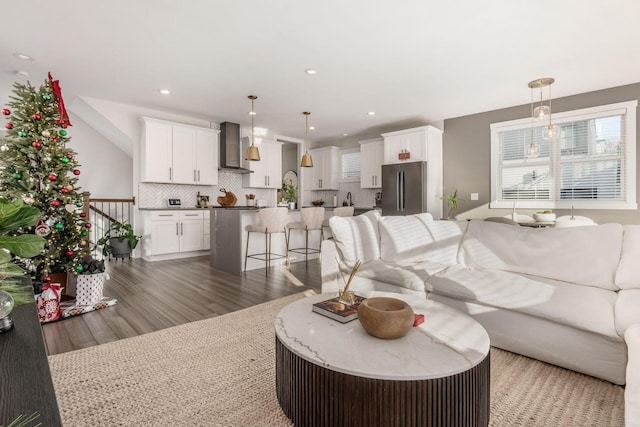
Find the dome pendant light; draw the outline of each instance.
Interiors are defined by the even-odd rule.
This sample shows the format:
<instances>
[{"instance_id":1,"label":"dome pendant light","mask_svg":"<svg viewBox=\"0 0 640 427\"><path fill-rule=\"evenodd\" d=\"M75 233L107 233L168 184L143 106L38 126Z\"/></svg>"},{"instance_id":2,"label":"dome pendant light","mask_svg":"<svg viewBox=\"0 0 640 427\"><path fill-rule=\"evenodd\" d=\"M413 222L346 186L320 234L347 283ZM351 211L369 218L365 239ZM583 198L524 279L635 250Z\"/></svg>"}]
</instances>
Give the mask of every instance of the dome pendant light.
<instances>
[{"instance_id":1,"label":"dome pendant light","mask_svg":"<svg viewBox=\"0 0 640 427\"><path fill-rule=\"evenodd\" d=\"M304 142L305 146L305 153L302 157L300 165L302 167L313 167L313 163L311 155L309 154L307 142L308 138L308 116L312 113L308 112L302 112L305 116L305 138Z\"/></svg>"},{"instance_id":2,"label":"dome pendant light","mask_svg":"<svg viewBox=\"0 0 640 427\"><path fill-rule=\"evenodd\" d=\"M254 108L254 102L257 96L253 95L247 96L251 101L251 113L250 111L251 119L251 145L247 149L245 157L245 160L252 161L260 161L260 156L258 148L254 144L254 119L255 115Z\"/></svg>"}]
</instances>

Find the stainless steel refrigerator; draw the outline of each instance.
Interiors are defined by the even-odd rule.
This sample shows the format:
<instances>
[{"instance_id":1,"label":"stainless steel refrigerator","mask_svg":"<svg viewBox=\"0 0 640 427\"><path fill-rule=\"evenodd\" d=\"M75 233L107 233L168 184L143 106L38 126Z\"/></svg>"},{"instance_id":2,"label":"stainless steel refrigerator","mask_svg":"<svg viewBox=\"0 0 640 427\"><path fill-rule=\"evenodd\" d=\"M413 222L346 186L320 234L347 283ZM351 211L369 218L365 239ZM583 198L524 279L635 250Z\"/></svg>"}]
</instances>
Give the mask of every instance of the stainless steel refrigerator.
<instances>
[{"instance_id":1,"label":"stainless steel refrigerator","mask_svg":"<svg viewBox=\"0 0 640 427\"><path fill-rule=\"evenodd\" d=\"M429 199L427 182L428 176L427 161L396 164L382 165L382 215L387 216L407 215L425 212L429 212L428 199Z\"/></svg>"}]
</instances>

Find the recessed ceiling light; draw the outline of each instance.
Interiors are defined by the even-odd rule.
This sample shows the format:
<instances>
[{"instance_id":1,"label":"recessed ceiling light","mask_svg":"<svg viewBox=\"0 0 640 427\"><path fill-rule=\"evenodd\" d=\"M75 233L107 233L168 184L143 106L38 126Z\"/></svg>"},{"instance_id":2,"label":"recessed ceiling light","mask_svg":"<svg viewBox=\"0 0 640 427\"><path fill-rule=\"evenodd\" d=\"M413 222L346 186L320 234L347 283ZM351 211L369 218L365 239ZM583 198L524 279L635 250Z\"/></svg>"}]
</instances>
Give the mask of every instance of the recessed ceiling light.
<instances>
[{"instance_id":1,"label":"recessed ceiling light","mask_svg":"<svg viewBox=\"0 0 640 427\"><path fill-rule=\"evenodd\" d=\"M254 111L252 111L247 114L254 116L256 115L256 112Z\"/></svg>"},{"instance_id":2,"label":"recessed ceiling light","mask_svg":"<svg viewBox=\"0 0 640 427\"><path fill-rule=\"evenodd\" d=\"M315 127L314 126L310 126L309 129L310 130L315 130Z\"/></svg>"},{"instance_id":3,"label":"recessed ceiling light","mask_svg":"<svg viewBox=\"0 0 640 427\"><path fill-rule=\"evenodd\" d=\"M30 56L25 54L19 53L14 53L14 56L19 59L27 61L29 60L33 60L34 59Z\"/></svg>"},{"instance_id":4,"label":"recessed ceiling light","mask_svg":"<svg viewBox=\"0 0 640 427\"><path fill-rule=\"evenodd\" d=\"M28 71L20 70L21 71L17 71L15 74L20 77L29 77L29 75Z\"/></svg>"},{"instance_id":5,"label":"recessed ceiling light","mask_svg":"<svg viewBox=\"0 0 640 427\"><path fill-rule=\"evenodd\" d=\"M166 95L170 94L170 91L167 89L159 89L159 93L164 94L162 95Z\"/></svg>"},{"instance_id":6,"label":"recessed ceiling light","mask_svg":"<svg viewBox=\"0 0 640 427\"><path fill-rule=\"evenodd\" d=\"M306 74L313 75L317 74L319 72L315 69L311 68L307 69L305 71Z\"/></svg>"},{"instance_id":7,"label":"recessed ceiling light","mask_svg":"<svg viewBox=\"0 0 640 427\"><path fill-rule=\"evenodd\" d=\"M347 133L343 133L343 136L347 136L350 134Z\"/></svg>"},{"instance_id":8,"label":"recessed ceiling light","mask_svg":"<svg viewBox=\"0 0 640 427\"><path fill-rule=\"evenodd\" d=\"M372 116L376 114L374 111L369 111L367 114L370 116Z\"/></svg>"}]
</instances>

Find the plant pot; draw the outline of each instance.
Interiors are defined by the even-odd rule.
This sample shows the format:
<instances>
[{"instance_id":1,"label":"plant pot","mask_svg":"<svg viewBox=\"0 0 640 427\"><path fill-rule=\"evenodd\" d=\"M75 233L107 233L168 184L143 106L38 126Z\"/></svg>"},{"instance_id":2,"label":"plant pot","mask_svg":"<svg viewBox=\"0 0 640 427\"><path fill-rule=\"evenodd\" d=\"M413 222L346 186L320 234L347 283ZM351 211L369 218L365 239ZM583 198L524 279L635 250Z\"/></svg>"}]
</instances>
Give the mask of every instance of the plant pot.
<instances>
[{"instance_id":1,"label":"plant pot","mask_svg":"<svg viewBox=\"0 0 640 427\"><path fill-rule=\"evenodd\" d=\"M296 206L296 202L289 202L288 205L290 210L295 210Z\"/></svg>"},{"instance_id":2,"label":"plant pot","mask_svg":"<svg viewBox=\"0 0 640 427\"><path fill-rule=\"evenodd\" d=\"M111 255L115 258L121 258L130 257L131 253L131 249L129 246L129 240L125 239L121 241L117 238L109 238L109 244L112 248L112 253Z\"/></svg>"}]
</instances>

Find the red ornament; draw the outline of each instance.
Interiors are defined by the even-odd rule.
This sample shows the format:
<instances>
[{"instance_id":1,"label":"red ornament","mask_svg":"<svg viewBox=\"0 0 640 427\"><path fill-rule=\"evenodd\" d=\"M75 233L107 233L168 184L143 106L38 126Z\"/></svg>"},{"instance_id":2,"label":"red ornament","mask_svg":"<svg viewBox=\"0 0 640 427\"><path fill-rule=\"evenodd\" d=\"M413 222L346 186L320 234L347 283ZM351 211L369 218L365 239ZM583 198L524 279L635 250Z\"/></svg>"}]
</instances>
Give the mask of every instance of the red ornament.
<instances>
[{"instance_id":1,"label":"red ornament","mask_svg":"<svg viewBox=\"0 0 640 427\"><path fill-rule=\"evenodd\" d=\"M81 218L85 218L86 217L86 213L84 212L82 212L79 214Z\"/></svg>"},{"instance_id":2,"label":"red ornament","mask_svg":"<svg viewBox=\"0 0 640 427\"><path fill-rule=\"evenodd\" d=\"M90 223L86 223L85 226L88 230L89 229L92 227L92 224Z\"/></svg>"},{"instance_id":3,"label":"red ornament","mask_svg":"<svg viewBox=\"0 0 640 427\"><path fill-rule=\"evenodd\" d=\"M51 141L55 143L56 142L58 141L57 138L53 137L55 138L51 138Z\"/></svg>"},{"instance_id":4,"label":"red ornament","mask_svg":"<svg viewBox=\"0 0 640 427\"><path fill-rule=\"evenodd\" d=\"M66 251L65 255L68 257L73 257L75 253L73 252L75 251L69 250L67 251Z\"/></svg>"},{"instance_id":5,"label":"red ornament","mask_svg":"<svg viewBox=\"0 0 640 427\"><path fill-rule=\"evenodd\" d=\"M42 280L46 283L50 283L52 280L53 279L49 276L44 276Z\"/></svg>"},{"instance_id":6,"label":"red ornament","mask_svg":"<svg viewBox=\"0 0 640 427\"><path fill-rule=\"evenodd\" d=\"M79 171L81 170L76 169L74 171L73 169L73 174L77 176L78 174L79 176L81 172Z\"/></svg>"},{"instance_id":7,"label":"red ornament","mask_svg":"<svg viewBox=\"0 0 640 427\"><path fill-rule=\"evenodd\" d=\"M69 153L69 154L66 155L67 158L71 160L72 158L73 160L73 155Z\"/></svg>"},{"instance_id":8,"label":"red ornament","mask_svg":"<svg viewBox=\"0 0 640 427\"><path fill-rule=\"evenodd\" d=\"M56 181L57 179L57 175L56 175L52 173L50 175L49 173L48 179L51 181Z\"/></svg>"},{"instance_id":9,"label":"red ornament","mask_svg":"<svg viewBox=\"0 0 640 427\"><path fill-rule=\"evenodd\" d=\"M11 113L9 109L7 108L3 108L2 110L2 114L5 115L10 115Z\"/></svg>"},{"instance_id":10,"label":"red ornament","mask_svg":"<svg viewBox=\"0 0 640 427\"><path fill-rule=\"evenodd\" d=\"M10 130L11 129L13 128L13 124L9 122L5 124L5 128Z\"/></svg>"},{"instance_id":11,"label":"red ornament","mask_svg":"<svg viewBox=\"0 0 640 427\"><path fill-rule=\"evenodd\" d=\"M60 193L64 194L68 194L69 190L65 188L61 188L63 189L60 189Z\"/></svg>"},{"instance_id":12,"label":"red ornament","mask_svg":"<svg viewBox=\"0 0 640 427\"><path fill-rule=\"evenodd\" d=\"M40 149L42 147L42 143L38 141L34 141L32 144L33 147L37 149Z\"/></svg>"},{"instance_id":13,"label":"red ornament","mask_svg":"<svg viewBox=\"0 0 640 427\"><path fill-rule=\"evenodd\" d=\"M39 120L41 119L41 115L37 113L36 113L32 115L32 119L35 120Z\"/></svg>"},{"instance_id":14,"label":"red ornament","mask_svg":"<svg viewBox=\"0 0 640 427\"><path fill-rule=\"evenodd\" d=\"M56 208L60 206L61 204L61 202L56 199L51 202L51 206L55 207Z\"/></svg>"}]
</instances>

